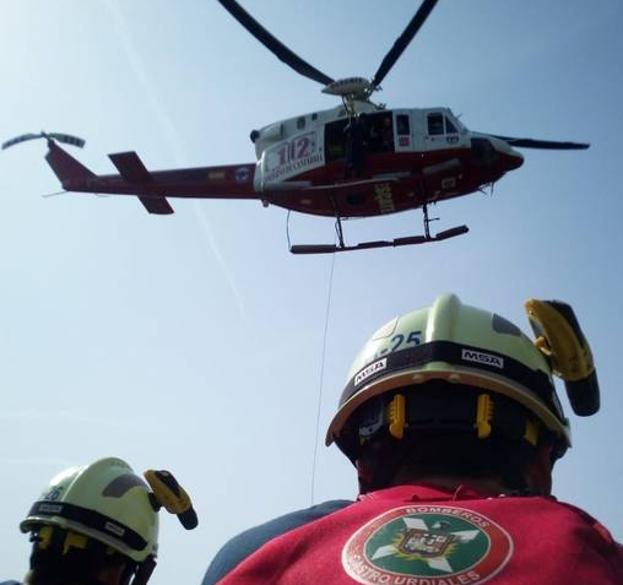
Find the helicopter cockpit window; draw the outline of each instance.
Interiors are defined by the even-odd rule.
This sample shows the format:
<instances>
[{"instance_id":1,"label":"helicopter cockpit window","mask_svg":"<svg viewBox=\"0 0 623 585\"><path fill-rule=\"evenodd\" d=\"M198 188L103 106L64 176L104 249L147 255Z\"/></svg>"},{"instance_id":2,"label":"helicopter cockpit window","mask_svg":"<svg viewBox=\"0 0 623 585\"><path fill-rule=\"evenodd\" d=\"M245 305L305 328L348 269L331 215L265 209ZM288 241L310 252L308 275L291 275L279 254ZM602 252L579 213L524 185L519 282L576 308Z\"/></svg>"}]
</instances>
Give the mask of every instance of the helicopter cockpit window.
<instances>
[{"instance_id":1,"label":"helicopter cockpit window","mask_svg":"<svg viewBox=\"0 0 623 585\"><path fill-rule=\"evenodd\" d=\"M428 114L428 134L432 136L437 135L444 135L444 116L438 112L433 114Z\"/></svg>"},{"instance_id":2,"label":"helicopter cockpit window","mask_svg":"<svg viewBox=\"0 0 623 585\"><path fill-rule=\"evenodd\" d=\"M446 133L449 134L454 134L458 133L458 131L456 127L448 117L445 117L446 129Z\"/></svg>"},{"instance_id":3,"label":"helicopter cockpit window","mask_svg":"<svg viewBox=\"0 0 623 585\"><path fill-rule=\"evenodd\" d=\"M296 125L297 129L300 130L305 128L305 117L303 116L297 118Z\"/></svg>"}]
</instances>

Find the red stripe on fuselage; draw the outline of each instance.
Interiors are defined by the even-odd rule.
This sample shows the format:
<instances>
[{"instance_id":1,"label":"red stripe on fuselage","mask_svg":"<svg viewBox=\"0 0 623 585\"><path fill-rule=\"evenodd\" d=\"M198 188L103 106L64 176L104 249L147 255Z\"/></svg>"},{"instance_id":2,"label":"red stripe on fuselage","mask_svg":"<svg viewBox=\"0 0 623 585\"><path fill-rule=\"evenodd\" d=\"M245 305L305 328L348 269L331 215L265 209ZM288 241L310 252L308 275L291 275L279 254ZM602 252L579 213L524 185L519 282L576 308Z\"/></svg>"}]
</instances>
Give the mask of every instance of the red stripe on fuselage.
<instances>
[{"instance_id":1,"label":"red stripe on fuselage","mask_svg":"<svg viewBox=\"0 0 623 585\"><path fill-rule=\"evenodd\" d=\"M504 153L496 152L495 159L485 164L475 161L470 148L462 148L422 153L394 153L371 155L367 157L364 174L359 177L345 178L346 171L344 161L332 162L324 167L307 172L292 179L297 181L306 180L315 185L329 185L353 182L364 179L369 179L381 174L385 176L397 175L398 179L351 186L340 189L297 190L267 194L266 199L275 205L305 213L327 216L336 216L336 207L342 217L361 217L399 212L420 207L427 202L439 201L469 194L500 179L506 172L520 166L521 161ZM409 175L400 178L405 172Z\"/></svg>"}]
</instances>

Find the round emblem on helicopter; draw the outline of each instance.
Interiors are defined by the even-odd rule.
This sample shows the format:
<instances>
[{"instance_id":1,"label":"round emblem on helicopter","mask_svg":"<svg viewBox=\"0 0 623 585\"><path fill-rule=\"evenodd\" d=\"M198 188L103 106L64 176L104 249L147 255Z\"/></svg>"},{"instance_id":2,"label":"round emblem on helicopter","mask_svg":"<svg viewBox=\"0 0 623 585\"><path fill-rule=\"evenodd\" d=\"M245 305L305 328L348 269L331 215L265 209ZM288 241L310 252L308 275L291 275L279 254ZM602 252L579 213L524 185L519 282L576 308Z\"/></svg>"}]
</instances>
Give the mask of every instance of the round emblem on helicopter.
<instances>
[{"instance_id":1,"label":"round emblem on helicopter","mask_svg":"<svg viewBox=\"0 0 623 585\"><path fill-rule=\"evenodd\" d=\"M250 171L248 167L238 167L235 171L235 178L236 182L241 183L246 182L249 180L250 176Z\"/></svg>"},{"instance_id":2,"label":"round emblem on helicopter","mask_svg":"<svg viewBox=\"0 0 623 585\"><path fill-rule=\"evenodd\" d=\"M453 506L417 506L399 507L386 512L367 523L353 534L342 550L342 565L350 577L365 585L476 585L485 582L499 572L512 557L513 543L508 533L495 523L481 514Z\"/></svg>"}]
</instances>

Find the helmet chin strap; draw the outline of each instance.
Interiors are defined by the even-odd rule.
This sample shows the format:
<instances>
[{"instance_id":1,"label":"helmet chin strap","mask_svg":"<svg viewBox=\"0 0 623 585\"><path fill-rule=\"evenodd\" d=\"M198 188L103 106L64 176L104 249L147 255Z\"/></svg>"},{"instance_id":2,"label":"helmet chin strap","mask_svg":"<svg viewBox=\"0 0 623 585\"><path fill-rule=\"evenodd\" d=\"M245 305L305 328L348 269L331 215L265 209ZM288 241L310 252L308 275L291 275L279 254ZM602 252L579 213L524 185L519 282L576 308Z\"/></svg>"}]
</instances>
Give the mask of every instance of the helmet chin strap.
<instances>
[{"instance_id":1,"label":"helmet chin strap","mask_svg":"<svg viewBox=\"0 0 623 585\"><path fill-rule=\"evenodd\" d=\"M124 581L124 583L128 583L128 585L146 585L150 578L156 566L156 559L150 554L145 560L138 564L138 567L135 572L130 573L129 578L134 574L132 581Z\"/></svg>"}]
</instances>

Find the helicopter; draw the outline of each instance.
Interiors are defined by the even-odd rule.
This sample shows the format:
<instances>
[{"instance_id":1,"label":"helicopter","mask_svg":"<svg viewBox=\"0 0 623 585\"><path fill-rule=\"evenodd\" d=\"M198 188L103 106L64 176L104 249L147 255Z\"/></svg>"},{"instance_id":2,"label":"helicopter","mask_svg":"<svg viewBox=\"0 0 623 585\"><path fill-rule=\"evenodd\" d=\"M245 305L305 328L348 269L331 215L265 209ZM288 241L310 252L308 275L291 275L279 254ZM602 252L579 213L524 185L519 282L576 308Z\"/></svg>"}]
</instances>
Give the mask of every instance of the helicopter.
<instances>
[{"instance_id":1,"label":"helicopter","mask_svg":"<svg viewBox=\"0 0 623 585\"><path fill-rule=\"evenodd\" d=\"M296 72L324 86L321 92L338 97L342 103L335 107L282 120L252 131L250 137L255 149L256 162L232 165L149 171L134 151L109 154L110 159L119 174L95 175L57 143L83 147L84 140L67 134L42 132L22 135L3 143L2 149L35 138L46 138L48 147L46 159L65 191L136 196L150 214L173 214L168 197L243 199L260 200L265 207L273 205L301 213L335 218L336 243L289 245L293 254L317 254L427 243L444 240L467 233L469 227L462 225L431 234L429 205L483 190L523 164L523 156L516 148L563 150L588 148L590 144L503 136L471 131L447 107L387 109L385 105L374 103L371 98L436 6L438 0L424 0L371 79L356 77L333 79L306 62L278 40L234 0L218 0L221 5L262 44ZM342 220L378 216L422 208L424 234L348 245L345 241Z\"/></svg>"}]
</instances>

